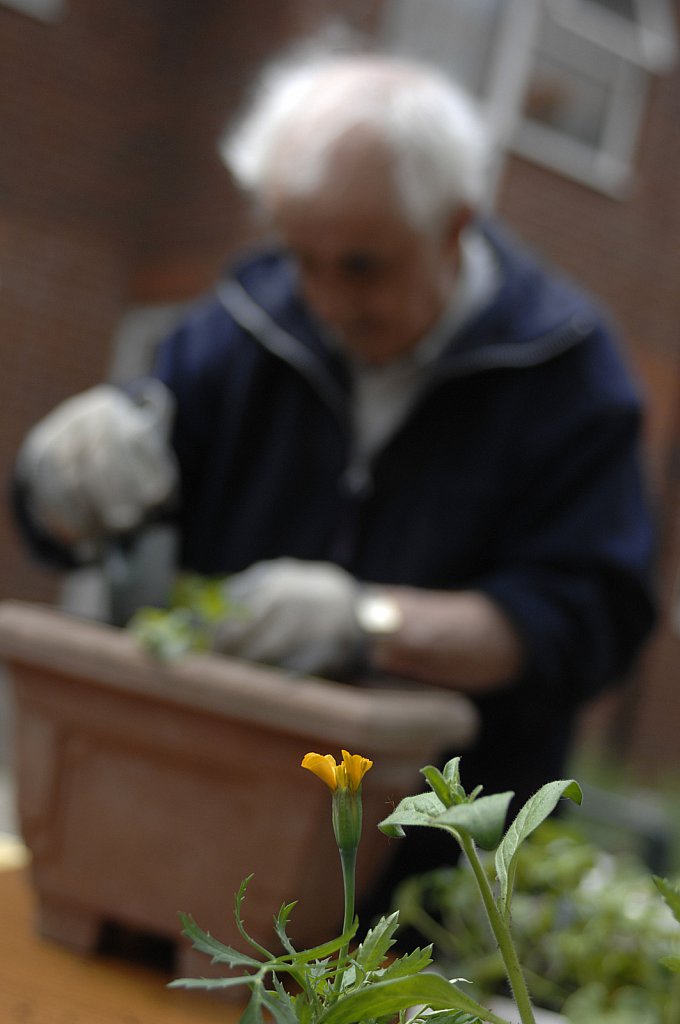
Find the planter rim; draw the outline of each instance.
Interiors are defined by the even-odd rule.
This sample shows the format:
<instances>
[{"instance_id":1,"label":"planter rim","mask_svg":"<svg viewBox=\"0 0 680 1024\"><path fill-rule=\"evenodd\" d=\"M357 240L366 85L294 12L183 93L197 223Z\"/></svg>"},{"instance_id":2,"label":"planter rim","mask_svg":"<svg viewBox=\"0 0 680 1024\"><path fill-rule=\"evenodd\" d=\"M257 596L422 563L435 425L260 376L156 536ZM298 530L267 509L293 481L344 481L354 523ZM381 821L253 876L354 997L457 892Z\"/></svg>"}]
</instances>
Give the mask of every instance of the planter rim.
<instances>
[{"instance_id":1,"label":"planter rim","mask_svg":"<svg viewBox=\"0 0 680 1024\"><path fill-rule=\"evenodd\" d=\"M0 656L8 665L17 664L70 676L92 686L106 685L115 690L135 693L226 714L230 717L315 736L328 734L331 721L334 736L352 736L352 742L370 745L374 751L389 750L397 742L403 750L436 749L439 744L464 750L472 742L478 727L478 715L470 699L451 691L406 684L352 685L308 676L295 678L279 670L216 654L189 654L170 664L153 659L126 630L75 616L46 605L16 600L0 601Z\"/></svg>"}]
</instances>

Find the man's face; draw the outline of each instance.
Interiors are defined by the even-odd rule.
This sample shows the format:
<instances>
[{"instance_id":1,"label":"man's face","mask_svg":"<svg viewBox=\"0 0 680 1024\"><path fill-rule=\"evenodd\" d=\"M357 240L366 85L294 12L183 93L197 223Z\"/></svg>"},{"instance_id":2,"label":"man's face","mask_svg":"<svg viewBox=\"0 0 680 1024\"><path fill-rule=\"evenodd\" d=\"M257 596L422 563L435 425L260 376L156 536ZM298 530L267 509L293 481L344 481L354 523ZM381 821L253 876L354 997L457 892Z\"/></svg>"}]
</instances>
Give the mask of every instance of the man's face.
<instances>
[{"instance_id":1,"label":"man's face","mask_svg":"<svg viewBox=\"0 0 680 1024\"><path fill-rule=\"evenodd\" d=\"M303 195L272 193L268 206L279 236L297 263L303 295L317 318L329 329L343 347L367 365L379 366L407 353L438 319L451 293L456 272L458 232L456 225L443 225L436 235L419 232L408 222L394 194L394 188L384 168L367 165L357 174L347 173L347 167L336 167L317 190Z\"/></svg>"}]
</instances>

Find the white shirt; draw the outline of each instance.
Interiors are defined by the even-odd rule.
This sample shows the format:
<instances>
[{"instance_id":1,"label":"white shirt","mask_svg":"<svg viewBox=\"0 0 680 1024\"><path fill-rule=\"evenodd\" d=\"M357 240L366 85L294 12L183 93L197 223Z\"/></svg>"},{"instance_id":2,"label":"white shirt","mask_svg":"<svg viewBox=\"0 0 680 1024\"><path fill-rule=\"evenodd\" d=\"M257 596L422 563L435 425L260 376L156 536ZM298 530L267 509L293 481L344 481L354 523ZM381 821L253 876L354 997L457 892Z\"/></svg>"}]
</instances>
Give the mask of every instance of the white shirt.
<instances>
[{"instance_id":1,"label":"white shirt","mask_svg":"<svg viewBox=\"0 0 680 1024\"><path fill-rule=\"evenodd\" d=\"M470 229L462 235L460 268L451 300L440 319L428 333L407 355L380 367L368 367L350 357L349 362L353 380L353 396L352 415L357 453L368 459L386 443L406 416L416 399L432 364L441 351L472 317L490 302L499 285L499 270L487 242L480 233Z\"/></svg>"}]
</instances>

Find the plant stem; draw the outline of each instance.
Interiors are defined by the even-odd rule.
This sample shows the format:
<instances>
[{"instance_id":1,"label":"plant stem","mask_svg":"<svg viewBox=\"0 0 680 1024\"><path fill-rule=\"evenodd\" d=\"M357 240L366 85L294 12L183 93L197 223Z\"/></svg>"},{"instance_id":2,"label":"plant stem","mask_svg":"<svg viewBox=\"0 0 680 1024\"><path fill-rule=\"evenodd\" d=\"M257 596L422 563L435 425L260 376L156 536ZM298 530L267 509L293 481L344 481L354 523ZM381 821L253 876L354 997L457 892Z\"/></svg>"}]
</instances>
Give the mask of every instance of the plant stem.
<instances>
[{"instance_id":1,"label":"plant stem","mask_svg":"<svg viewBox=\"0 0 680 1024\"><path fill-rule=\"evenodd\" d=\"M674 974L671 980L669 998L664 1011L664 1020L670 1024L680 1018L678 1015L680 1012L680 975Z\"/></svg>"},{"instance_id":2,"label":"plant stem","mask_svg":"<svg viewBox=\"0 0 680 1024\"><path fill-rule=\"evenodd\" d=\"M340 849L340 854L343 878L344 900L344 916L342 929L343 933L349 929L354 919L355 905L355 875L357 851L356 847ZM341 985L343 970L348 955L349 947L349 941L338 951L337 970L334 987L334 991L338 994Z\"/></svg>"},{"instance_id":3,"label":"plant stem","mask_svg":"<svg viewBox=\"0 0 680 1024\"><path fill-rule=\"evenodd\" d=\"M493 933L503 960L508 980L515 1000L522 1024L536 1024L528 990L510 931L498 908L487 876L472 839L461 831L457 837L471 865Z\"/></svg>"}]
</instances>

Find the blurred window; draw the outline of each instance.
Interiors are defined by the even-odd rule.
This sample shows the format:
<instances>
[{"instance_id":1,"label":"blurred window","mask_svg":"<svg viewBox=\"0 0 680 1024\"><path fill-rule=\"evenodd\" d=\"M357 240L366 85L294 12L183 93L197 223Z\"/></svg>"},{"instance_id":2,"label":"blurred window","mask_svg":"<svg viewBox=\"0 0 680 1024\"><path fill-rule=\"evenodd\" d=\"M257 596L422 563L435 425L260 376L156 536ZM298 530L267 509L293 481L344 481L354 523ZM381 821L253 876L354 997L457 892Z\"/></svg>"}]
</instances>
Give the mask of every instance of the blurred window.
<instances>
[{"instance_id":1,"label":"blurred window","mask_svg":"<svg viewBox=\"0 0 680 1024\"><path fill-rule=\"evenodd\" d=\"M66 12L67 6L66 0L0 0L1 4L32 17L45 21L55 21L62 17Z\"/></svg>"},{"instance_id":2,"label":"blurred window","mask_svg":"<svg viewBox=\"0 0 680 1024\"><path fill-rule=\"evenodd\" d=\"M387 0L382 30L385 49L425 58L439 65L469 89L485 109L503 147L615 196L624 196L632 183L634 154L644 111L650 75L668 70L677 58L677 32L669 0Z\"/></svg>"}]
</instances>

